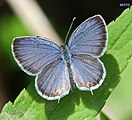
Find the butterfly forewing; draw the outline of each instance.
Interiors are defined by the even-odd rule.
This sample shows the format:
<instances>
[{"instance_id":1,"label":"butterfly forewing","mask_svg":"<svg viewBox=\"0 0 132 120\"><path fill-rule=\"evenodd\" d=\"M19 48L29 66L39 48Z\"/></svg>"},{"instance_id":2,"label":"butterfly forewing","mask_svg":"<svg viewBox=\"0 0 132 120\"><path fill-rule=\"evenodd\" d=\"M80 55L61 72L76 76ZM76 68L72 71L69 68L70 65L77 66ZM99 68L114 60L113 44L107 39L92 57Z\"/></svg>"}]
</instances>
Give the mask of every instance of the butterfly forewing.
<instances>
[{"instance_id":1,"label":"butterfly forewing","mask_svg":"<svg viewBox=\"0 0 132 120\"><path fill-rule=\"evenodd\" d=\"M96 15L86 20L80 25L76 28L76 29L72 34L69 41L68 45L70 49L70 51L74 54L86 54L94 57L98 57L102 55L104 52L106 48L107 42L107 31L105 23L103 19L100 15Z\"/></svg>"},{"instance_id":2,"label":"butterfly forewing","mask_svg":"<svg viewBox=\"0 0 132 120\"><path fill-rule=\"evenodd\" d=\"M14 43L13 41L12 48L13 54L18 64L22 69L23 70L27 73L31 75L34 75L40 72L46 66L50 63L59 58L60 58L60 49L56 44L49 41L45 39L38 37L22 37L18 38L15 38Z\"/></svg>"},{"instance_id":3,"label":"butterfly forewing","mask_svg":"<svg viewBox=\"0 0 132 120\"><path fill-rule=\"evenodd\" d=\"M68 73L67 67L66 66L62 60L58 60L56 61L55 61L51 63L43 69L43 70L36 78L35 86L38 92L42 97L47 99L50 100L54 100L62 98L64 96L69 93L70 89L70 83Z\"/></svg>"}]
</instances>

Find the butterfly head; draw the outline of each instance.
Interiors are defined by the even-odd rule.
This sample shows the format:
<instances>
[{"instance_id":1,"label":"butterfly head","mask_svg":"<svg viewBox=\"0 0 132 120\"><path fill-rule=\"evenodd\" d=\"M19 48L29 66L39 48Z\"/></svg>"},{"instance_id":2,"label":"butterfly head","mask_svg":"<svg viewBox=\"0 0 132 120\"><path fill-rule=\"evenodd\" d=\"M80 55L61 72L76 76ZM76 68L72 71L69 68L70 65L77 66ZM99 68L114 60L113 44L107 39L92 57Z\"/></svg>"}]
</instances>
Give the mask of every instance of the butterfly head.
<instances>
[{"instance_id":1,"label":"butterfly head","mask_svg":"<svg viewBox=\"0 0 132 120\"><path fill-rule=\"evenodd\" d=\"M60 46L62 58L63 59L65 63L71 63L71 54L67 45L63 44L65 45L62 45Z\"/></svg>"}]
</instances>

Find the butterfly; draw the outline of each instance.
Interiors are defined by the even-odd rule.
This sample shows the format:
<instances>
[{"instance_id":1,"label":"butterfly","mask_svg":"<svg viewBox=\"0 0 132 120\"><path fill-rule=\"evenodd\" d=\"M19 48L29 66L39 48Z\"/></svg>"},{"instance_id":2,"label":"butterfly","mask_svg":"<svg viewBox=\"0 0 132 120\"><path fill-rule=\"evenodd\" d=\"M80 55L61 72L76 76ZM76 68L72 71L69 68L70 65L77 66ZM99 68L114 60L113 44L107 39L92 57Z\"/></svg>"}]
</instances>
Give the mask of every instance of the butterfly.
<instances>
[{"instance_id":1,"label":"butterfly","mask_svg":"<svg viewBox=\"0 0 132 120\"><path fill-rule=\"evenodd\" d=\"M87 19L76 28L74 32L70 36L68 44L63 44L60 46L50 41L46 38L32 36L28 36L18 37L14 38L12 45L12 51L14 58L20 67L23 71L30 75L36 76L35 81L35 87L39 95L48 100L58 100L68 94L69 94L70 90L74 90L76 86L79 90L90 91L97 89L103 82L105 78L106 74L106 70L103 64L99 58L103 55L106 50L107 46L108 37L106 24L104 20L101 15L96 15Z\"/></svg>"}]
</instances>

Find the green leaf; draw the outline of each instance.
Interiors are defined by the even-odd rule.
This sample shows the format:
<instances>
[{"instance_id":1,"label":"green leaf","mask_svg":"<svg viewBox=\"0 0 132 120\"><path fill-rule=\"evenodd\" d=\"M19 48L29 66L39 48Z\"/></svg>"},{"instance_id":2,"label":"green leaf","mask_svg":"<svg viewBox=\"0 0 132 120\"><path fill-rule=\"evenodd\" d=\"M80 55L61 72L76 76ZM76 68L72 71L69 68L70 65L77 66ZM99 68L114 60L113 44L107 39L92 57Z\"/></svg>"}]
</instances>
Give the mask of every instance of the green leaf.
<instances>
[{"instance_id":1,"label":"green leaf","mask_svg":"<svg viewBox=\"0 0 132 120\"><path fill-rule=\"evenodd\" d=\"M106 113L105 115L102 111L100 114L100 120L111 120L107 117L109 116L106 116Z\"/></svg>"},{"instance_id":2,"label":"green leaf","mask_svg":"<svg viewBox=\"0 0 132 120\"><path fill-rule=\"evenodd\" d=\"M121 73L124 70L128 62L128 61L132 55L132 6L130 10L129 8L124 11L123 14L116 19L114 23L114 21L109 24L108 27L109 38L108 53L109 54L113 55L116 60L118 63L120 71Z\"/></svg>"},{"instance_id":3,"label":"green leaf","mask_svg":"<svg viewBox=\"0 0 132 120\"><path fill-rule=\"evenodd\" d=\"M94 95L91 95L91 93L86 91L83 91L75 90L75 92L70 92L70 94L61 99L59 103L57 102L59 101L49 101L42 98L38 95L34 87L34 81L30 84L26 91L25 88L20 94L15 101L13 105L10 102L6 104L1 113L0 118L4 119L8 118L12 120L16 118L19 119L26 120L30 119L35 120L42 120L40 119L49 120L71 120L75 119L84 120L85 118L90 120L95 119L96 116L100 111L105 104L106 101L109 96L113 90L119 82L121 73L125 68L126 67L128 62L132 55L132 30L131 32L132 26L132 6L131 9L127 9L117 18L115 22L114 21L109 24L108 27L109 38L108 49L106 53L101 59L104 63L107 71L107 75L105 80L102 86L98 89L94 91Z\"/></svg>"}]
</instances>

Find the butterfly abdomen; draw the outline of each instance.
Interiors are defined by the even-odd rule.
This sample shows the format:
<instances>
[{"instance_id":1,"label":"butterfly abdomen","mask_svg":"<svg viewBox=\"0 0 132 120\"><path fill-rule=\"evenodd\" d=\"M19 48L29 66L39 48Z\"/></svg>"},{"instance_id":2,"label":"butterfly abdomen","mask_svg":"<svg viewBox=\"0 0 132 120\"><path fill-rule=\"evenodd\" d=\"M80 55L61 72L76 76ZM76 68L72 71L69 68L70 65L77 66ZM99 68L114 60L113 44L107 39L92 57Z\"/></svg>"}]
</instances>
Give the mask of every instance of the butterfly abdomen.
<instances>
[{"instance_id":1,"label":"butterfly abdomen","mask_svg":"<svg viewBox=\"0 0 132 120\"><path fill-rule=\"evenodd\" d=\"M71 68L71 64L69 63L67 63L67 65L69 77L71 88L72 92L73 90L74 92L75 84L73 76L73 73Z\"/></svg>"}]
</instances>

